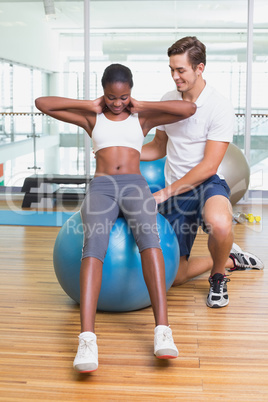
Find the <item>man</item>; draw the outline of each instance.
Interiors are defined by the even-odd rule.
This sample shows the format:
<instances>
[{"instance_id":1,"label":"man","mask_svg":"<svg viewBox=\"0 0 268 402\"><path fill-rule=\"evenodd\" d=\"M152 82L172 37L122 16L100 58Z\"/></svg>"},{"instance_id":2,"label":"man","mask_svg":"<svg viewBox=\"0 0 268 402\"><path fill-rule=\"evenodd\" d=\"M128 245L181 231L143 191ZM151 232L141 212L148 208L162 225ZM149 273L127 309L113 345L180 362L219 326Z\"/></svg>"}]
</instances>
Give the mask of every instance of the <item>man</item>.
<instances>
[{"instance_id":1,"label":"man","mask_svg":"<svg viewBox=\"0 0 268 402\"><path fill-rule=\"evenodd\" d=\"M196 103L197 111L192 117L176 123L158 127L153 141L143 146L141 160L154 160L167 155L165 170L166 187L154 194L156 200L159 205L159 210L169 221L175 230L179 242L181 255L178 273L173 285L179 285L198 275L210 270L211 274L209 278L210 288L207 300L207 306L215 308L226 306L229 302L226 284L228 280L225 275L225 267L231 270L251 268L263 269L263 263L253 254L244 252L237 245L233 245L232 218L232 208L228 197L230 191L228 186L218 169L230 142L232 141L234 128L234 111L229 101L207 84L202 75L206 64L206 46L195 37L186 37L177 41L168 49L169 63L172 77L176 85L176 89L164 95L163 100L180 99ZM208 234L208 248L211 256L189 258L191 250L200 223Z\"/></svg>"}]
</instances>

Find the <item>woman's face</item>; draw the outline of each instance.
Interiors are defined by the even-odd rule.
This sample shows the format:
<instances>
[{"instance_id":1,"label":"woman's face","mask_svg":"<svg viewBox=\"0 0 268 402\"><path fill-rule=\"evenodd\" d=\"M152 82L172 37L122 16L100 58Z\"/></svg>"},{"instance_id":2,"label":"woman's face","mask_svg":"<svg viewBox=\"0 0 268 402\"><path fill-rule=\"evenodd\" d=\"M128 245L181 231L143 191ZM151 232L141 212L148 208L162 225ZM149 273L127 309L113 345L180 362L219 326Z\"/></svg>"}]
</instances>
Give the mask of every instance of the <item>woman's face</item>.
<instances>
[{"instance_id":1,"label":"woman's face","mask_svg":"<svg viewBox=\"0 0 268 402\"><path fill-rule=\"evenodd\" d=\"M117 82L113 83L107 83L104 89L104 99L106 104L110 111L114 114L119 114L129 105L130 101L131 93L131 89L128 83L120 82Z\"/></svg>"}]
</instances>

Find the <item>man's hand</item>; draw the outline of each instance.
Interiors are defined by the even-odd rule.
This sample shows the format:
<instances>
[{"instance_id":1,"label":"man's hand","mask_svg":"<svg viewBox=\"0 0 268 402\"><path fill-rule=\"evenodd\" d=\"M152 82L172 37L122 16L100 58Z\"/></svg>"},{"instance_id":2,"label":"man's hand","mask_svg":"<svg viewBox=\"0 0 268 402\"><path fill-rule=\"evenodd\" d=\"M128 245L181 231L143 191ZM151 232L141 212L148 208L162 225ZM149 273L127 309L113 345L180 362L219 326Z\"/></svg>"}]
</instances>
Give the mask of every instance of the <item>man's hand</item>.
<instances>
[{"instance_id":1,"label":"man's hand","mask_svg":"<svg viewBox=\"0 0 268 402\"><path fill-rule=\"evenodd\" d=\"M167 194L166 189L163 189L158 191L154 193L153 194L153 195L155 199L157 204L159 204L165 201L169 198Z\"/></svg>"}]
</instances>

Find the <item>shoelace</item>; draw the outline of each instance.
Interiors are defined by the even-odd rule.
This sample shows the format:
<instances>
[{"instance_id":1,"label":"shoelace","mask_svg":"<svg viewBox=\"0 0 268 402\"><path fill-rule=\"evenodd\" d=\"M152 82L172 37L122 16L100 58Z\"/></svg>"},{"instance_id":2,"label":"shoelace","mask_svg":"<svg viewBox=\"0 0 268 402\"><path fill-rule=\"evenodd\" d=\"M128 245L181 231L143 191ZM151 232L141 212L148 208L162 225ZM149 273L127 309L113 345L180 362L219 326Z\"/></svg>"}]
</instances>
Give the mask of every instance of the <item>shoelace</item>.
<instances>
[{"instance_id":1,"label":"shoelace","mask_svg":"<svg viewBox=\"0 0 268 402\"><path fill-rule=\"evenodd\" d=\"M172 337L172 333L170 329L171 328L166 328L162 333L158 334L158 338L161 338L162 341L171 341Z\"/></svg>"},{"instance_id":2,"label":"shoelace","mask_svg":"<svg viewBox=\"0 0 268 402\"><path fill-rule=\"evenodd\" d=\"M85 355L89 352L93 353L93 350L94 342L91 338L90 340L86 339L81 339L80 341L79 350L79 354L81 357L85 357Z\"/></svg>"},{"instance_id":3,"label":"shoelace","mask_svg":"<svg viewBox=\"0 0 268 402\"><path fill-rule=\"evenodd\" d=\"M211 285L213 293L221 293L221 291L225 283L230 282L230 279L225 276L219 275L220 276L216 276L213 280L213 278L210 278L209 281Z\"/></svg>"}]
</instances>

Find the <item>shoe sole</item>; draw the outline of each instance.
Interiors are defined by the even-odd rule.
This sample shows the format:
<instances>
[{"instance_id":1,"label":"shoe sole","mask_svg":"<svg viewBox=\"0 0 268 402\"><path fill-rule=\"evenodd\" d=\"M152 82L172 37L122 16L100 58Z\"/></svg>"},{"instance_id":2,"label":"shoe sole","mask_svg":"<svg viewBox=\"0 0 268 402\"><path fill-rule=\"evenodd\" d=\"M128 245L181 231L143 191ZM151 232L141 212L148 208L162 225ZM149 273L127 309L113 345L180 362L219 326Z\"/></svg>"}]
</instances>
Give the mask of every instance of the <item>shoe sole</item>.
<instances>
[{"instance_id":1,"label":"shoe sole","mask_svg":"<svg viewBox=\"0 0 268 402\"><path fill-rule=\"evenodd\" d=\"M250 258L255 259L255 262L256 260L258 266L255 266L251 264L251 266L245 269L250 269L263 270L264 268L264 263L255 255L251 253L244 252L243 254L244 254L246 259L250 260Z\"/></svg>"},{"instance_id":2,"label":"shoe sole","mask_svg":"<svg viewBox=\"0 0 268 402\"><path fill-rule=\"evenodd\" d=\"M178 357L179 356L165 355L158 356L154 355L159 359L174 359Z\"/></svg>"},{"instance_id":3,"label":"shoe sole","mask_svg":"<svg viewBox=\"0 0 268 402\"><path fill-rule=\"evenodd\" d=\"M97 370L97 367L96 369L90 370L83 370L85 371L78 370L76 369L77 372L82 374L85 373L89 373L93 372Z\"/></svg>"},{"instance_id":4,"label":"shoe sole","mask_svg":"<svg viewBox=\"0 0 268 402\"><path fill-rule=\"evenodd\" d=\"M96 364L92 365L90 366L92 367L85 368L87 367L83 367L82 363L81 365L82 367L79 368L79 365L75 366L73 366L75 370L76 371L80 373L87 373L95 371L98 369L98 365L96 368Z\"/></svg>"},{"instance_id":5,"label":"shoe sole","mask_svg":"<svg viewBox=\"0 0 268 402\"><path fill-rule=\"evenodd\" d=\"M227 306L229 304L229 300L227 303L222 305L216 304L210 305L207 301L206 305L211 308L221 308Z\"/></svg>"}]
</instances>

